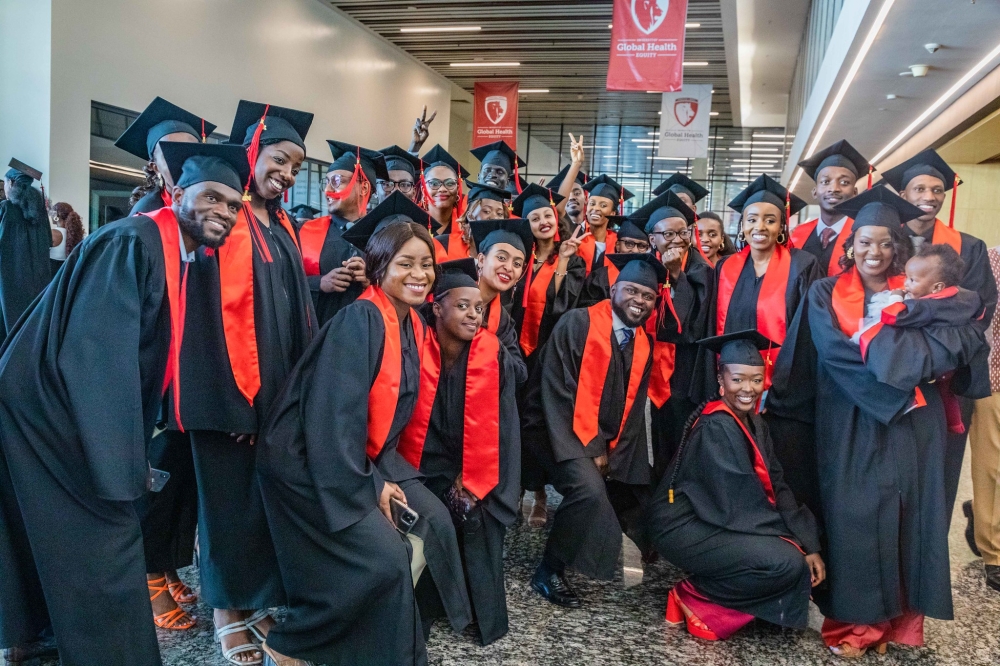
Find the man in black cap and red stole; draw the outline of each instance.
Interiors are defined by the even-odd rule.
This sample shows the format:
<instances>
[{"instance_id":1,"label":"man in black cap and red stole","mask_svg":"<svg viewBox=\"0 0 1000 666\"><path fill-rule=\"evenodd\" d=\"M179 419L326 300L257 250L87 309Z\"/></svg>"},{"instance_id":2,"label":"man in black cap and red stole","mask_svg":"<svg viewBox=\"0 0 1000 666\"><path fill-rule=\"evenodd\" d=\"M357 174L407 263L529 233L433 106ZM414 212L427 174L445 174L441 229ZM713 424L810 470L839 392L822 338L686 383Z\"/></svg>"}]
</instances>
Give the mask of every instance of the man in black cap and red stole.
<instances>
[{"instance_id":1,"label":"man in black cap and red stole","mask_svg":"<svg viewBox=\"0 0 1000 666\"><path fill-rule=\"evenodd\" d=\"M477 180L481 183L500 189L507 190L508 186L517 183L512 191L518 195L524 187L520 185L519 176L519 170L525 168L526 164L506 142L501 140L470 150L472 154L481 161L481 169Z\"/></svg>"}]
</instances>

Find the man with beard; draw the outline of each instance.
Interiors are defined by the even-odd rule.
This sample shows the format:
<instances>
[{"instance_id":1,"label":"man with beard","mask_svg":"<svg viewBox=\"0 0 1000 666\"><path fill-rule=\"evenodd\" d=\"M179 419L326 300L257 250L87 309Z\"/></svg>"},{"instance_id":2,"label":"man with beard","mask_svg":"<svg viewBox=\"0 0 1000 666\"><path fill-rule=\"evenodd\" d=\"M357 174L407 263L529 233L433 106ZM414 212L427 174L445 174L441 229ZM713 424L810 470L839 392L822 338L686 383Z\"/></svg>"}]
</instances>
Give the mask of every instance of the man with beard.
<instances>
[{"instance_id":1,"label":"man with beard","mask_svg":"<svg viewBox=\"0 0 1000 666\"><path fill-rule=\"evenodd\" d=\"M509 185L517 181L518 170L525 168L526 164L506 142L501 140L470 150L472 154L481 161L481 167L477 182L503 190L508 190ZM514 190L518 195L523 188Z\"/></svg>"},{"instance_id":2,"label":"man with beard","mask_svg":"<svg viewBox=\"0 0 1000 666\"><path fill-rule=\"evenodd\" d=\"M83 241L66 262L55 283L34 304L10 336L0 360L0 636L2 647L31 641L51 619L62 663L99 666L159 666L160 660L147 589L141 531L132 503L155 485L146 454L166 388L174 387L171 410L178 415L179 359L186 301L187 269L199 245L217 249L231 232L241 206L242 184L251 174L244 150L237 146L190 143L161 143L161 148L174 180L171 206L106 225Z\"/></svg>"},{"instance_id":3,"label":"man with beard","mask_svg":"<svg viewBox=\"0 0 1000 666\"><path fill-rule=\"evenodd\" d=\"M858 195L856 183L861 174L870 172L873 168L865 158L845 140L841 140L798 163L805 173L816 182L811 194L820 205L820 218L796 226L790 235L793 246L811 253L816 257L827 277L841 273L840 260L844 253L844 244L851 232L852 220L834 211L835 206Z\"/></svg>"},{"instance_id":4,"label":"man with beard","mask_svg":"<svg viewBox=\"0 0 1000 666\"><path fill-rule=\"evenodd\" d=\"M654 310L660 286L666 279L666 269L650 254L638 254L622 266L609 300L567 313L557 323L528 384L523 421L524 445L534 453L563 499L556 512L542 561L531 580L532 588L553 603L571 608L580 607L580 599L563 577L567 567L595 579L612 580L621 549L623 530L646 554L650 549L640 517L649 495L651 469L647 451L644 409L653 358L653 341L643 327Z\"/></svg>"}]
</instances>

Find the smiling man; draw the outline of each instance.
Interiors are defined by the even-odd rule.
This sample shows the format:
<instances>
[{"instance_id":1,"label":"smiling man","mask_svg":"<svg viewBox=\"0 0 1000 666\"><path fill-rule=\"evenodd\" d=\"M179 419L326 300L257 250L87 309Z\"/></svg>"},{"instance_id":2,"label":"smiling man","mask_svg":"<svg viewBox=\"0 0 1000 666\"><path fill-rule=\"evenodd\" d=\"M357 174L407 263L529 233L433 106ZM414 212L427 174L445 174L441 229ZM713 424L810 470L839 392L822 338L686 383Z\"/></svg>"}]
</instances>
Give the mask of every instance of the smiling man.
<instances>
[{"instance_id":1,"label":"smiling man","mask_svg":"<svg viewBox=\"0 0 1000 666\"><path fill-rule=\"evenodd\" d=\"M506 142L501 140L469 151L482 162L478 178L478 182L503 190L514 182L514 176L518 173L518 169L524 169L527 165ZM516 187L514 192L519 193Z\"/></svg>"},{"instance_id":2,"label":"smiling man","mask_svg":"<svg viewBox=\"0 0 1000 666\"><path fill-rule=\"evenodd\" d=\"M649 494L651 470L647 452L644 410L653 357L653 342L644 327L655 308L660 286L666 281L666 268L650 254L638 254L622 266L609 298L587 309L574 310L564 315L556 325L529 382L523 424L524 445L537 457L563 500L557 510L542 561L531 580L531 587L554 604L579 608L580 600L563 575L568 567L595 579L612 580L622 545L622 529L646 554L650 549L639 517Z\"/></svg>"},{"instance_id":3,"label":"smiling man","mask_svg":"<svg viewBox=\"0 0 1000 666\"><path fill-rule=\"evenodd\" d=\"M63 664L160 666L160 658L150 610L140 524L132 504L149 489L148 447L167 386L177 386L188 268L199 245L217 249L229 235L242 205L242 185L251 173L242 147L191 143L164 143L160 145L174 180L171 206L108 224L84 240L68 259L53 285L33 304L9 339L0 360L0 560L4 565L0 583L0 647L31 642L50 620ZM176 416L180 397L175 389L171 410Z\"/></svg>"}]
</instances>

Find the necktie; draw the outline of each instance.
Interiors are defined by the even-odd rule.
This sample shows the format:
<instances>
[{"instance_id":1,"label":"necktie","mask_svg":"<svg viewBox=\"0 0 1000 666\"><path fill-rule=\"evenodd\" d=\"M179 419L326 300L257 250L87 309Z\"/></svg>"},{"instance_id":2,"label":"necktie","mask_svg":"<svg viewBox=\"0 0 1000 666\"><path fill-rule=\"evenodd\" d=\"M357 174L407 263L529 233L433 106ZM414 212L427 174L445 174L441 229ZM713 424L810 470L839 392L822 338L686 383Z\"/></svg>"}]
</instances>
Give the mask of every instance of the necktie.
<instances>
[{"instance_id":1,"label":"necktie","mask_svg":"<svg viewBox=\"0 0 1000 666\"><path fill-rule=\"evenodd\" d=\"M620 350L624 351L634 336L634 330L629 328L621 329L622 336L619 346Z\"/></svg>"},{"instance_id":2,"label":"necktie","mask_svg":"<svg viewBox=\"0 0 1000 666\"><path fill-rule=\"evenodd\" d=\"M831 227L827 227L822 230L820 237L821 242L823 250L827 249L828 246L831 241L838 233Z\"/></svg>"}]
</instances>

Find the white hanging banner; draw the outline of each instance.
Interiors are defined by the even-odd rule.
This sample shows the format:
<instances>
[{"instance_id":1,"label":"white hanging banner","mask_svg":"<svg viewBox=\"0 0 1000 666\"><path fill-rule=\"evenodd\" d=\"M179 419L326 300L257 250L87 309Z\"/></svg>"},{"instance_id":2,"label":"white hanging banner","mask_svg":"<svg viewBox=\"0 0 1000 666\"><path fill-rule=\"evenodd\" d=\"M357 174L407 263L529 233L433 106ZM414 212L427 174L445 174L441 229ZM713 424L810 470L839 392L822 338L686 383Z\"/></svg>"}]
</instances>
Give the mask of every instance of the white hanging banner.
<instances>
[{"instance_id":1,"label":"white hanging banner","mask_svg":"<svg viewBox=\"0 0 1000 666\"><path fill-rule=\"evenodd\" d=\"M712 106L712 84L685 84L679 92L663 93L662 97L660 134L658 156L663 157L702 158L708 157L708 142L710 134L710 113Z\"/></svg>"}]
</instances>

